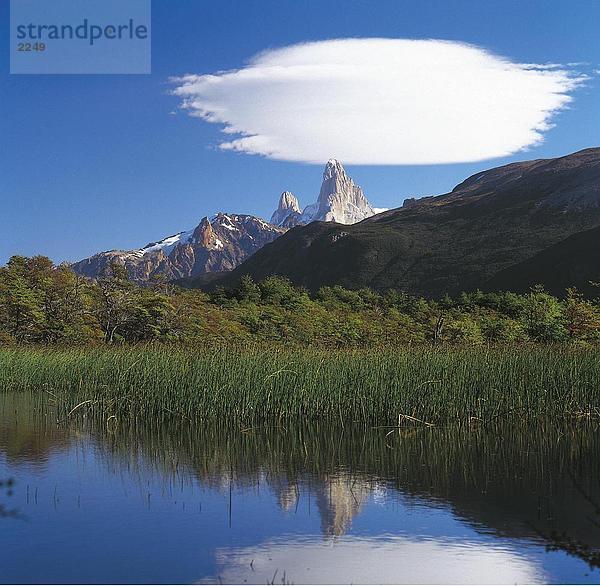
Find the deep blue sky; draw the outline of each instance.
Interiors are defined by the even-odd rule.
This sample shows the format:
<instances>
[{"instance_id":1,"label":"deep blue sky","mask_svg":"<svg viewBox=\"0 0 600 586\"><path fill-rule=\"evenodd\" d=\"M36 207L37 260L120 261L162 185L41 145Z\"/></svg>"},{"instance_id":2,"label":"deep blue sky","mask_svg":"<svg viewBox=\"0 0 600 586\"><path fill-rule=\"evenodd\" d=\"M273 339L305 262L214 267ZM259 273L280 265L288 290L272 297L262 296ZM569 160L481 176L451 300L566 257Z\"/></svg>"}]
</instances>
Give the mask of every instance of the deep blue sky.
<instances>
[{"instance_id":1,"label":"deep blue sky","mask_svg":"<svg viewBox=\"0 0 600 586\"><path fill-rule=\"evenodd\" d=\"M134 247L196 225L200 218L220 210L261 215L268 219L282 190L292 190L305 205L317 198L322 166L280 162L215 149L222 137L217 126L181 114L171 115L179 100L169 94L168 77L188 73L206 73L237 68L261 50L304 41L349 37L435 38L471 42L518 62L587 63L586 73L600 68L600 2L593 0L576 2L540 1L380 1L154 0L152 6L152 75L10 75L7 51L0 57L0 264L14 254L46 254L57 261L76 260L101 250ZM600 144L599 82L597 76L575 92L575 103L555 119L556 127L548 132L544 144L512 157L469 164L425 166L348 166L348 170L376 207L397 207L407 196L443 193L472 173L514 160L556 156ZM0 7L0 37L5 50L8 45L8 0L2 0Z\"/></svg>"}]
</instances>

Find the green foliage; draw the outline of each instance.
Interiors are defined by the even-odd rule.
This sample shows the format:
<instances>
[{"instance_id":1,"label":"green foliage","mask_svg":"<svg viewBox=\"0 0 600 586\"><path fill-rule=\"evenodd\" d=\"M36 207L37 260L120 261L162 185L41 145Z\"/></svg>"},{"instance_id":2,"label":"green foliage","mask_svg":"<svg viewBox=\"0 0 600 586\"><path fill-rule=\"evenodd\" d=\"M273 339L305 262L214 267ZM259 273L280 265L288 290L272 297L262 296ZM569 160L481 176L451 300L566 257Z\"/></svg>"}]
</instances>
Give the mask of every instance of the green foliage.
<instances>
[{"instance_id":1,"label":"green foliage","mask_svg":"<svg viewBox=\"0 0 600 586\"><path fill-rule=\"evenodd\" d=\"M531 292L525 296L522 314L523 321L527 332L530 338L535 341L546 342L561 342L567 339L567 331L565 324L564 307L557 299L546 293L542 287L536 286Z\"/></svg>"},{"instance_id":2,"label":"green foliage","mask_svg":"<svg viewBox=\"0 0 600 586\"><path fill-rule=\"evenodd\" d=\"M66 266L55 267L47 257L12 257L5 267L0 268L0 342L12 340L17 343L79 343L83 341L90 341L95 337L94 328L90 326L89 314L91 289L84 279L78 276Z\"/></svg>"},{"instance_id":3,"label":"green foliage","mask_svg":"<svg viewBox=\"0 0 600 586\"><path fill-rule=\"evenodd\" d=\"M273 305L282 306L291 309L300 309L309 302L309 297L307 291L302 288L295 287L288 279L274 276L268 277L262 281L259 285L261 296L261 302L268 305Z\"/></svg>"},{"instance_id":4,"label":"green foliage","mask_svg":"<svg viewBox=\"0 0 600 586\"><path fill-rule=\"evenodd\" d=\"M565 320L565 324L570 338L583 341L590 342L594 341L598 342L600 338L600 308L596 305L584 299L576 289L572 288L567 290L567 296L564 307Z\"/></svg>"},{"instance_id":5,"label":"green foliage","mask_svg":"<svg viewBox=\"0 0 600 586\"><path fill-rule=\"evenodd\" d=\"M484 339L481 328L480 323L470 315L460 315L449 320L445 327L445 333L446 339L452 343L477 344L483 343Z\"/></svg>"},{"instance_id":6,"label":"green foliage","mask_svg":"<svg viewBox=\"0 0 600 586\"><path fill-rule=\"evenodd\" d=\"M41 344L66 345L173 342L196 346L222 344L245 346L252 344L331 348L362 348L424 344L477 346L487 344L568 344L588 346L600 345L600 305L598 300L585 299L574 289L568 290L563 301L537 287L527 294L470 292L434 300L411 296L402 291L392 290L380 294L368 289L349 290L339 286L323 287L312 298L305 289L295 286L287 279L273 276L257 283L246 275L234 290L220 289L209 295L198 290L181 289L158 281L142 287L129 281L124 267L116 262L94 281L77 276L67 265L56 266L46 257L16 257L0 269L0 346Z\"/></svg>"},{"instance_id":7,"label":"green foliage","mask_svg":"<svg viewBox=\"0 0 600 586\"><path fill-rule=\"evenodd\" d=\"M481 323L481 330L485 340L496 343L512 343L525 341L527 337L524 326L518 321L511 318L491 313L492 314L482 316Z\"/></svg>"},{"instance_id":8,"label":"green foliage","mask_svg":"<svg viewBox=\"0 0 600 586\"><path fill-rule=\"evenodd\" d=\"M255 304L261 302L261 289L250 276L244 275L241 280L239 285L234 293L235 297L240 301Z\"/></svg>"}]
</instances>

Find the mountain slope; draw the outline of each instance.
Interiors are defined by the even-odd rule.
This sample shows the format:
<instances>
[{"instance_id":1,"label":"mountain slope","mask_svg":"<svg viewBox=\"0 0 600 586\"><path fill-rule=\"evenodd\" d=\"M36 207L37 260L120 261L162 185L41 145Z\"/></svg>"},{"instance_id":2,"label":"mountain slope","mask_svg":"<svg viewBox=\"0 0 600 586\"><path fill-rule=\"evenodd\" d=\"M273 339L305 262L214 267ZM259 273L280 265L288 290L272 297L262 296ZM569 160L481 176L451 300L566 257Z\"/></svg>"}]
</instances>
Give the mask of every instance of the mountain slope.
<instances>
[{"instance_id":1,"label":"mountain slope","mask_svg":"<svg viewBox=\"0 0 600 586\"><path fill-rule=\"evenodd\" d=\"M171 236L137 250L125 251L114 250L100 253L73 264L72 268L78 273L90 277L97 277L114 262L122 264L126 267L130 278L135 281L144 282L158 276L171 280L192 277L211 272L230 271L263 246L281 235L284 230L253 216L219 213L211 220L205 217L195 229Z\"/></svg>"},{"instance_id":2,"label":"mountain slope","mask_svg":"<svg viewBox=\"0 0 600 586\"><path fill-rule=\"evenodd\" d=\"M502 270L522 262L577 233L600 226L600 149L594 148L555 159L527 161L496 168L470 177L448 194L409 201L401 208L384 212L352 225L319 222L294 228L255 254L234 271L217 282L227 286L235 284L244 273L259 279L275 273L314 290L323 285L339 284L352 288L368 286L378 290L397 288L416 294L435 296L480 287Z\"/></svg>"},{"instance_id":3,"label":"mountain slope","mask_svg":"<svg viewBox=\"0 0 600 586\"><path fill-rule=\"evenodd\" d=\"M173 235L135 250L113 250L96 254L73 264L73 269L80 274L93 278L98 276L115 262L126 266L130 279L143 283L156 277L171 280L198 278L198 283L208 283L215 279L203 275L230 271L262 247L276 238L292 227L310 222L316 219L349 223L361 220L375 213L362 191L346 173L342 165L332 158L326 165L319 197L316 203L301 211L296 197L289 191L282 192L278 206L269 223L255 216L219 213L211 220L205 217L195 229Z\"/></svg>"},{"instance_id":4,"label":"mountain slope","mask_svg":"<svg viewBox=\"0 0 600 586\"><path fill-rule=\"evenodd\" d=\"M527 260L503 270L496 274L483 288L490 291L507 290L518 292L525 292L535 285L542 283L549 292L555 295L562 295L567 287L575 287L587 297L595 297L600 296L600 288L590 283L600 283L600 227L578 233L546 249Z\"/></svg>"}]
</instances>

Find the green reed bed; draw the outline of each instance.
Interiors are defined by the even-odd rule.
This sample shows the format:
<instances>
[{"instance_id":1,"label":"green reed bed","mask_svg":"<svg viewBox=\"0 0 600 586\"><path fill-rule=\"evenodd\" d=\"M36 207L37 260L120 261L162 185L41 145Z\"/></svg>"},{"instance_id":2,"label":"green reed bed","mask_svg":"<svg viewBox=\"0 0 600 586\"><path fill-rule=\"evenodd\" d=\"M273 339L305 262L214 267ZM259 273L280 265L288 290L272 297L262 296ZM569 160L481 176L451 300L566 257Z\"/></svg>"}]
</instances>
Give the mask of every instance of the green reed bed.
<instances>
[{"instance_id":1,"label":"green reed bed","mask_svg":"<svg viewBox=\"0 0 600 586\"><path fill-rule=\"evenodd\" d=\"M0 350L0 390L32 390L52 394L65 408L65 415L72 409L99 409L109 417L214 419L227 425L237 421L246 424L268 420L302 418L345 422L358 421L382 425L424 422L439 425L450 421L487 422L500 418L561 417L594 417L600 415L600 352L593 350L571 350L545 347L440 349L436 348L410 348L402 350L324 351L312 350L290 351L278 349L234 350L225 348L184 350L169 347L143 348L49 350L33 349Z\"/></svg>"}]
</instances>

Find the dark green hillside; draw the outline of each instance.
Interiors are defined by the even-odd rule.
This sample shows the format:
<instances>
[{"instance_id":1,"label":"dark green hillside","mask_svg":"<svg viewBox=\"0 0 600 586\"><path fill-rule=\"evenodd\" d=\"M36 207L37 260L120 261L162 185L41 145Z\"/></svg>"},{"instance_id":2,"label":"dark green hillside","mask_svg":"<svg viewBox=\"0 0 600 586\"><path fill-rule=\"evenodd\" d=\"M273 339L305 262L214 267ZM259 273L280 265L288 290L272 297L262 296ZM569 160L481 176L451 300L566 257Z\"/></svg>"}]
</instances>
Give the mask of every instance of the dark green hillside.
<instances>
[{"instance_id":1,"label":"dark green hillside","mask_svg":"<svg viewBox=\"0 0 600 586\"><path fill-rule=\"evenodd\" d=\"M314 291L321 286L338 284L348 288L368 287L381 291L394 287L417 295L438 296L481 287L501 271L524 261L580 232L600 227L600 149L594 148L556 159L516 163L477 174L463 182L448 194L410 202L401 208L380 214L354 225L317 223L293 229L259 251L231 273L215 282L227 286L235 285L245 273L258 281L270 275L284 276Z\"/></svg>"},{"instance_id":2,"label":"dark green hillside","mask_svg":"<svg viewBox=\"0 0 600 586\"><path fill-rule=\"evenodd\" d=\"M593 283L600 283L600 228L595 228L574 235L559 243L541 252L530 259L502 271L486 284L485 289L490 291L507 290L518 292L525 292L538 283L543 283L549 292L559 296L563 294L566 288L574 286L582 293L589 297L597 296L600 292L600 288Z\"/></svg>"}]
</instances>

